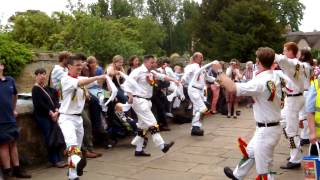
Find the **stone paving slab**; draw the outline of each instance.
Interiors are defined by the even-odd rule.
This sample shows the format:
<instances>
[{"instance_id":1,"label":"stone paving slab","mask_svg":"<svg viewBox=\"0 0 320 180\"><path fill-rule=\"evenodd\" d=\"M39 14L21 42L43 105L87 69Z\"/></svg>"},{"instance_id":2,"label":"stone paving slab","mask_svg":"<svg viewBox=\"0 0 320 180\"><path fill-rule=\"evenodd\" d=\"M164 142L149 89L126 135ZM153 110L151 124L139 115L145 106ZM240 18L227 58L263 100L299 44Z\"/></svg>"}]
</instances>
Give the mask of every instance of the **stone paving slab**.
<instances>
[{"instance_id":1,"label":"stone paving slab","mask_svg":"<svg viewBox=\"0 0 320 180\"><path fill-rule=\"evenodd\" d=\"M137 158L133 156L134 151L134 147L130 145L130 138L122 140L114 149L97 149L97 151L104 153L102 157L95 159L90 159L81 180L179 180L227 180L223 172L223 166L229 166L234 168L239 161L241 154L238 149L237 142L237 137L243 137L247 142L251 138L255 129L255 124L251 109L243 108L241 111L241 116L236 119L230 118L220 115L215 115L207 116L204 121L205 137L190 137L190 124L185 124L181 125L171 124L172 131L168 132L160 132L166 141L175 140L175 145L167 154L163 154L158 148L154 146L150 139L149 144L145 151L152 153L152 157L143 157ZM302 169L296 170L282 170L278 167L286 162L289 150L287 141L282 137L275 151L274 162L274 169L278 174L275 179L282 179L299 180L303 179L303 173ZM48 168L41 167L32 170L33 179L38 180L42 179L51 180L55 180L66 179L66 169ZM256 175L255 168L253 168L245 179L254 179ZM303 148L304 152L306 152L306 147Z\"/></svg>"}]
</instances>

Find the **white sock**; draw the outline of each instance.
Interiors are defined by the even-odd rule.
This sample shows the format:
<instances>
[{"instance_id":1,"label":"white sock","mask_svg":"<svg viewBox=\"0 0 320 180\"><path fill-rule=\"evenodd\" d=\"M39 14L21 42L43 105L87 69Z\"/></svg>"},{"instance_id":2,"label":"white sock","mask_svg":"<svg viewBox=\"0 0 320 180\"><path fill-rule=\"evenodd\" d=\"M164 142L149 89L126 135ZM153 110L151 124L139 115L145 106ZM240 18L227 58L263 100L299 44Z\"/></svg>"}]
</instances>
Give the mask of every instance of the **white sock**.
<instances>
[{"instance_id":1,"label":"white sock","mask_svg":"<svg viewBox=\"0 0 320 180\"><path fill-rule=\"evenodd\" d=\"M143 150L143 144L139 143L136 145L136 151L140 151L139 152Z\"/></svg>"},{"instance_id":2,"label":"white sock","mask_svg":"<svg viewBox=\"0 0 320 180\"><path fill-rule=\"evenodd\" d=\"M161 144L160 147L161 151L164 147L164 144Z\"/></svg>"}]
</instances>

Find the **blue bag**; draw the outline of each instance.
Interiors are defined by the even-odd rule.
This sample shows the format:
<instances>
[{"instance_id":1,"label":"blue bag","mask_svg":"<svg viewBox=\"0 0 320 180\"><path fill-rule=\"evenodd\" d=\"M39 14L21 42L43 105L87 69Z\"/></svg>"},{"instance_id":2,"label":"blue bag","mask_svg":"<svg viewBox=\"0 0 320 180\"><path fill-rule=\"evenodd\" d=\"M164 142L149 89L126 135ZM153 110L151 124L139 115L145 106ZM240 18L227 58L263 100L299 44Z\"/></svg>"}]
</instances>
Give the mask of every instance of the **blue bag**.
<instances>
[{"instance_id":1,"label":"blue bag","mask_svg":"<svg viewBox=\"0 0 320 180\"><path fill-rule=\"evenodd\" d=\"M317 143L315 144L310 144L309 149L309 155L304 157L303 159L304 171L305 180L320 180L320 163L319 144Z\"/></svg>"}]
</instances>

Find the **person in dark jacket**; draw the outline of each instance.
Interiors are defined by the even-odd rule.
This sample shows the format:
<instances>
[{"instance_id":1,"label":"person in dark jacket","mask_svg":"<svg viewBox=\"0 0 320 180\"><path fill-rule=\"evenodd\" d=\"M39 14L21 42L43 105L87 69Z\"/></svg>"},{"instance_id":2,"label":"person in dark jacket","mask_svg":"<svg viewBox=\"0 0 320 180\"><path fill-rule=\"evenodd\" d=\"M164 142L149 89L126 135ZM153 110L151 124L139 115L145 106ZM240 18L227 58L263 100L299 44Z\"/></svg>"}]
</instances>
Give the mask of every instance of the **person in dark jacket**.
<instances>
[{"instance_id":1,"label":"person in dark jacket","mask_svg":"<svg viewBox=\"0 0 320 180\"><path fill-rule=\"evenodd\" d=\"M64 162L60 153L63 147L64 146L58 147L49 147L50 135L54 125L56 125L59 113L58 110L59 106L59 102L57 92L52 88L45 86L46 78L46 69L40 68L35 71L35 78L36 82L32 89L32 99L34 107L34 118L36 122L40 128L44 136L47 147L49 161L54 167L62 168L66 166L66 163Z\"/></svg>"}]
</instances>

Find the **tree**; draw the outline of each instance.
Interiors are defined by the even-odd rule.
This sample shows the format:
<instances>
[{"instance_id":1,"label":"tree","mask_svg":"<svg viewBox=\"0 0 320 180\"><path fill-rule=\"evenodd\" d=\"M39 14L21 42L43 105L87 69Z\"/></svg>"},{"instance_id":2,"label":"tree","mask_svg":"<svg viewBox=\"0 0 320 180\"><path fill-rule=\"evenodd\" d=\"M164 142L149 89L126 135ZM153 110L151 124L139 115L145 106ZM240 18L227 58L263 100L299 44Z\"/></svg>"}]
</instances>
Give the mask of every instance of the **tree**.
<instances>
[{"instance_id":1,"label":"tree","mask_svg":"<svg viewBox=\"0 0 320 180\"><path fill-rule=\"evenodd\" d=\"M208 56L212 58L218 58L224 60L228 60L232 58L238 58L243 61L254 58L255 50L261 46L268 46L276 49L276 50L280 48L283 41L282 35L283 31L283 26L276 22L276 17L268 12L271 12L271 7L266 1L259 1L259 3L255 0L242 0L230 3L226 8L223 8L215 19L210 21L206 18L207 28L207 32L199 37L199 41L196 43L198 50L203 51Z\"/></svg>"},{"instance_id":2,"label":"tree","mask_svg":"<svg viewBox=\"0 0 320 180\"><path fill-rule=\"evenodd\" d=\"M140 17L144 16L146 12L145 11L144 5L145 1L146 0L129 0L129 4L131 5L132 9L132 15L137 16L135 17Z\"/></svg>"},{"instance_id":3,"label":"tree","mask_svg":"<svg viewBox=\"0 0 320 180\"><path fill-rule=\"evenodd\" d=\"M116 18L120 18L125 17L134 16L133 11L133 7L129 4L127 0L112 0L111 3L112 16Z\"/></svg>"},{"instance_id":4,"label":"tree","mask_svg":"<svg viewBox=\"0 0 320 180\"><path fill-rule=\"evenodd\" d=\"M54 23L50 17L46 14L45 13L38 10L29 10L25 12L16 12L16 14L15 15L10 17L9 22L13 23L12 28L11 26L12 31L10 33L13 39L21 43L32 44L32 46L38 48L42 48L42 47L46 48L45 46L48 39L56 30L54 24Z\"/></svg>"},{"instance_id":5,"label":"tree","mask_svg":"<svg viewBox=\"0 0 320 180\"><path fill-rule=\"evenodd\" d=\"M24 66L32 60L32 52L29 50L23 45L14 41L6 34L0 34L0 62L5 64L6 66L6 74L15 77L19 75L22 70Z\"/></svg>"},{"instance_id":6,"label":"tree","mask_svg":"<svg viewBox=\"0 0 320 180\"><path fill-rule=\"evenodd\" d=\"M148 10L151 15L157 19L159 23L161 23L164 28L167 35L167 36L163 44L163 47L166 51L168 55L172 53L173 51L173 31L174 25L179 8L181 8L181 0L148 0L147 2L148 6Z\"/></svg>"},{"instance_id":7,"label":"tree","mask_svg":"<svg viewBox=\"0 0 320 180\"><path fill-rule=\"evenodd\" d=\"M272 11L274 15L275 15L277 19L282 25L286 27L289 26L290 30L293 31L299 31L299 25L301 25L301 21L303 18L303 11L305 8L305 6L298 0L272 0L268 2L270 2L272 6Z\"/></svg>"},{"instance_id":8,"label":"tree","mask_svg":"<svg viewBox=\"0 0 320 180\"><path fill-rule=\"evenodd\" d=\"M110 16L109 7L109 0L98 0L98 2L96 3L90 4L88 7L89 11L92 15L102 17L106 17Z\"/></svg>"},{"instance_id":9,"label":"tree","mask_svg":"<svg viewBox=\"0 0 320 180\"><path fill-rule=\"evenodd\" d=\"M173 30L173 52L177 52L181 54L185 53L187 51L192 51L192 39L194 38L195 34L195 29L196 25L193 20L194 19L199 19L200 12L199 5L199 4L191 0L184 0L182 8L180 9L178 14L177 15L177 22Z\"/></svg>"}]
</instances>

